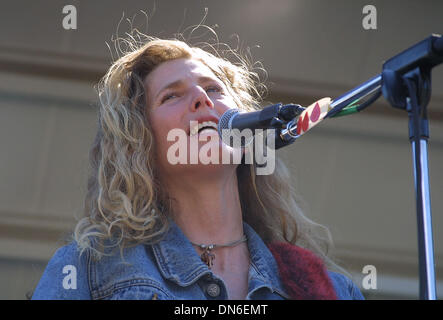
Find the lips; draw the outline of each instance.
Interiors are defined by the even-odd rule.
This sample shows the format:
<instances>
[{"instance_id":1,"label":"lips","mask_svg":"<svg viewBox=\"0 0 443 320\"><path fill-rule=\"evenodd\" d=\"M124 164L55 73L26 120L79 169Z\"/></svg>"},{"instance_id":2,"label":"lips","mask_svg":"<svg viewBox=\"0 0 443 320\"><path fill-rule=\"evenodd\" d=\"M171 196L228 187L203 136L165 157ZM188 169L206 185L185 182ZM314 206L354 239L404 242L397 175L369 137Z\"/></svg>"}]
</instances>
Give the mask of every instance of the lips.
<instances>
[{"instance_id":1,"label":"lips","mask_svg":"<svg viewBox=\"0 0 443 320\"><path fill-rule=\"evenodd\" d=\"M188 135L192 136L197 134L203 130L208 129L217 131L218 129L218 123L219 119L213 116L207 116L205 117L201 117L190 121L190 126L188 131Z\"/></svg>"},{"instance_id":2,"label":"lips","mask_svg":"<svg viewBox=\"0 0 443 320\"><path fill-rule=\"evenodd\" d=\"M191 125L190 131L190 135L192 136L197 134L206 129L212 130L216 130L217 132L217 123L216 123L213 121L205 121L201 123L199 123L196 125Z\"/></svg>"}]
</instances>

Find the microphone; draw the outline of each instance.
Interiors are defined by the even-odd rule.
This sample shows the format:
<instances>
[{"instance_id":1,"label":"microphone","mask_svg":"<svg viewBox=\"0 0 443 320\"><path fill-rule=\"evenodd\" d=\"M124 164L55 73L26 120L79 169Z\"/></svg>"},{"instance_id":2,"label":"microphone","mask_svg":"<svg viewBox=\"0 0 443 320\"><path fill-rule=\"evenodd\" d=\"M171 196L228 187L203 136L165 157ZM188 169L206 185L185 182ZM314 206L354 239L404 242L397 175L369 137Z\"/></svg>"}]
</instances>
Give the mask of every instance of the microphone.
<instances>
[{"instance_id":1,"label":"microphone","mask_svg":"<svg viewBox=\"0 0 443 320\"><path fill-rule=\"evenodd\" d=\"M238 141L240 142L240 146L245 146L252 142L252 141L257 129L283 129L286 123L292 120L302 113L304 108L299 105L295 104L282 105L282 103L278 103L264 108L261 110L250 112L241 112L237 109L228 109L221 117L218 124L218 133L224 143L231 146Z\"/></svg>"}]
</instances>

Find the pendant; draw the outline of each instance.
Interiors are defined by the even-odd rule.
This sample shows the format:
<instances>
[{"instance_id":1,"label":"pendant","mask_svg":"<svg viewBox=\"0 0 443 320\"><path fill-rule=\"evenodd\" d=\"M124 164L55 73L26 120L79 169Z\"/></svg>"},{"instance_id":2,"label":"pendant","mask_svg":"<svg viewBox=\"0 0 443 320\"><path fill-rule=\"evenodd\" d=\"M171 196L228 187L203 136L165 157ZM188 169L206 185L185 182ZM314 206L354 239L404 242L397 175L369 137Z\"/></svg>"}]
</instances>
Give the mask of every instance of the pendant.
<instances>
[{"instance_id":1,"label":"pendant","mask_svg":"<svg viewBox=\"0 0 443 320\"><path fill-rule=\"evenodd\" d=\"M200 256L202 261L210 268L211 268L213 264L213 260L215 259L215 254L212 253L211 250L213 247L211 246L209 246L203 249L205 250Z\"/></svg>"}]
</instances>

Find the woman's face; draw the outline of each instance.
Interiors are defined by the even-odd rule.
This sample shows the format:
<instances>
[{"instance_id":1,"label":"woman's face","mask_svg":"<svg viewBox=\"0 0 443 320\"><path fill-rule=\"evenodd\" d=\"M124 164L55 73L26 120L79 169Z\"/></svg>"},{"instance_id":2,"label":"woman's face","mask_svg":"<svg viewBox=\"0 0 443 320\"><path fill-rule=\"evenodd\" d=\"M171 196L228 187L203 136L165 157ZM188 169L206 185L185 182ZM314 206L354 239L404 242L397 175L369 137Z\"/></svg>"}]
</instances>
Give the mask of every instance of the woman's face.
<instances>
[{"instance_id":1,"label":"woman's face","mask_svg":"<svg viewBox=\"0 0 443 320\"><path fill-rule=\"evenodd\" d=\"M156 143L156 159L162 171L178 174L177 170L190 170L197 169L197 172L220 169L219 165L205 165L204 157L218 160L218 164L222 163L222 153L231 154L241 152L224 145L219 138L217 130L209 128L201 130L202 126L207 127L216 126L220 117L226 110L237 107L235 102L222 81L217 78L211 70L200 61L193 59L177 59L165 62L156 67L145 79L145 84L147 91L147 101L148 115ZM173 165L180 159L180 165Z\"/></svg>"}]
</instances>

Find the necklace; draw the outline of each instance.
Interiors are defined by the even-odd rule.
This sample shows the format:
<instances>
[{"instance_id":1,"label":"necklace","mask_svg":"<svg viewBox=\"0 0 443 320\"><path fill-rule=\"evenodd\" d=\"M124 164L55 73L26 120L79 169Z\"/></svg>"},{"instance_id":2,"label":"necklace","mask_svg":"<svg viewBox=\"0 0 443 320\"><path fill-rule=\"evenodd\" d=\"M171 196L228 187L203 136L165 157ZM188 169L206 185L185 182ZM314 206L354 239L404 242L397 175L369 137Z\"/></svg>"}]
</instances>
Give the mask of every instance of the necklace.
<instances>
[{"instance_id":1,"label":"necklace","mask_svg":"<svg viewBox=\"0 0 443 320\"><path fill-rule=\"evenodd\" d=\"M190 243L198 247L203 250L203 252L200 257L203 262L204 262L210 269L213 264L213 260L215 259L215 254L211 251L218 248L225 247L234 247L241 243L247 241L247 238L245 234L241 239L225 244L208 244L210 245L202 244L197 244L192 242Z\"/></svg>"}]
</instances>

